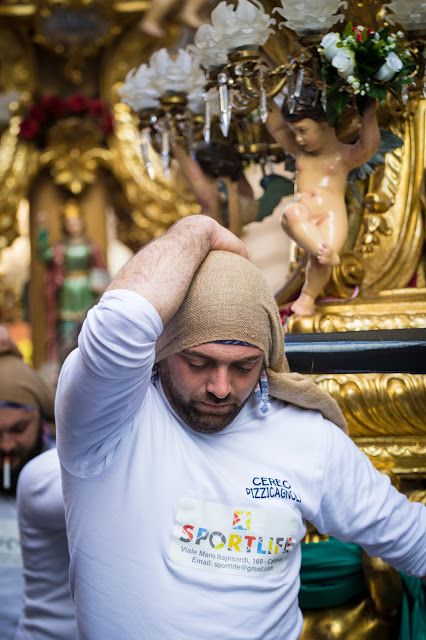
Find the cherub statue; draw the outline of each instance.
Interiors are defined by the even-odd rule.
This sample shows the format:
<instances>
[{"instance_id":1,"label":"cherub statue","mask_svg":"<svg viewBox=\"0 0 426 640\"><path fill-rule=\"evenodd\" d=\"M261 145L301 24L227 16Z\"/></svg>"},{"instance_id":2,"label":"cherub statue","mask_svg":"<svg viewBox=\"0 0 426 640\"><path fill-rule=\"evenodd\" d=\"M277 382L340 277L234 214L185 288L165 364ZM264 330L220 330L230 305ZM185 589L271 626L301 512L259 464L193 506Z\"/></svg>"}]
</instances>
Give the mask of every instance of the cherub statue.
<instances>
[{"instance_id":1,"label":"cherub statue","mask_svg":"<svg viewBox=\"0 0 426 640\"><path fill-rule=\"evenodd\" d=\"M266 216L270 215L283 197L293 192L293 185L291 181L282 176L274 174L265 175L261 181L264 192L260 199L254 200L252 189L244 174L242 157L232 144L219 142L201 143L196 147L194 157L187 152L183 146L172 140L172 151L190 187L201 207L202 213L208 215L240 237L243 226L251 222L263 220Z\"/></svg>"},{"instance_id":2,"label":"cherub statue","mask_svg":"<svg viewBox=\"0 0 426 640\"><path fill-rule=\"evenodd\" d=\"M370 159L379 148L381 139L376 112L376 101L372 99L361 117L358 140L352 145L340 142L333 127L329 125L319 98L319 90L315 84L304 86L299 99L295 98L291 109L287 99L284 103L281 111L273 102L266 126L277 142L286 152L294 157L296 162L296 179L294 200L285 206L282 215L282 228L308 255L304 285L298 298L291 306L292 311L299 315L309 315L315 312L315 300L330 278L332 267L340 263L340 257L347 235L347 214L344 196L347 178L350 172Z\"/></svg>"},{"instance_id":3,"label":"cherub statue","mask_svg":"<svg viewBox=\"0 0 426 640\"><path fill-rule=\"evenodd\" d=\"M204 21L199 17L199 12L206 3L206 0L184 0L182 3L175 0L152 0L150 6L143 16L139 24L140 30L146 34L152 37L160 38L165 36L165 31L162 25L169 12L176 7L180 9L177 17L183 24L194 30L198 29Z\"/></svg>"}]
</instances>

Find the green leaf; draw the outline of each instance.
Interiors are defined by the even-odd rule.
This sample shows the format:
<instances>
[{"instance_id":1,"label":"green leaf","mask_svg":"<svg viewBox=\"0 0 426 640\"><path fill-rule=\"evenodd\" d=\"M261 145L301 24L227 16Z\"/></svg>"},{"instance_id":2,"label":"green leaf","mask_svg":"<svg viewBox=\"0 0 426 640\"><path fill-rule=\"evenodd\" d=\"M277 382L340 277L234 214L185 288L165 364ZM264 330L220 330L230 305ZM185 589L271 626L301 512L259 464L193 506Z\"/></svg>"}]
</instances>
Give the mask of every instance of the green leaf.
<instances>
[{"instance_id":1,"label":"green leaf","mask_svg":"<svg viewBox=\"0 0 426 640\"><path fill-rule=\"evenodd\" d=\"M327 99L329 98L333 98L334 96L339 90L343 85L344 83L343 79L339 79L327 89Z\"/></svg>"},{"instance_id":2,"label":"green leaf","mask_svg":"<svg viewBox=\"0 0 426 640\"><path fill-rule=\"evenodd\" d=\"M368 94L370 97L377 98L381 104L386 98L387 96L387 90L385 87L374 85L372 85L368 91Z\"/></svg>"},{"instance_id":3,"label":"green leaf","mask_svg":"<svg viewBox=\"0 0 426 640\"><path fill-rule=\"evenodd\" d=\"M352 30L353 26L352 22L348 22L344 30L343 35L346 39L348 37L352 34Z\"/></svg>"},{"instance_id":4,"label":"green leaf","mask_svg":"<svg viewBox=\"0 0 426 640\"><path fill-rule=\"evenodd\" d=\"M348 104L350 97L349 93L346 91L339 91L327 99L327 105L326 110L327 120L330 126L333 126L335 122L338 115L345 109Z\"/></svg>"}]
</instances>

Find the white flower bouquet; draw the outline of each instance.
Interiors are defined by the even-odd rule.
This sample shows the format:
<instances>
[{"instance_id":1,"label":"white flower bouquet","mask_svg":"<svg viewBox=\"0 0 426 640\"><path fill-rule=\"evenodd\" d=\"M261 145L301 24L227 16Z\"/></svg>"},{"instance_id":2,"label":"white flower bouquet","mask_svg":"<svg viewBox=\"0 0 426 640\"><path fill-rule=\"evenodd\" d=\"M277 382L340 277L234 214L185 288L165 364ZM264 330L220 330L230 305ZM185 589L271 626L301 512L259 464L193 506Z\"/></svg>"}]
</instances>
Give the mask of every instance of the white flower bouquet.
<instances>
[{"instance_id":1,"label":"white flower bouquet","mask_svg":"<svg viewBox=\"0 0 426 640\"><path fill-rule=\"evenodd\" d=\"M329 123L333 124L337 116L346 108L352 96L361 114L369 97L383 102L386 98L388 91L400 96L402 86L411 82L411 74L416 70L416 65L404 41L402 31L391 35L388 28L376 31L360 26L353 27L352 23L348 23L342 35L336 32L327 33L323 38L318 50L322 59L322 75L327 87L326 102L326 110Z\"/></svg>"}]
</instances>

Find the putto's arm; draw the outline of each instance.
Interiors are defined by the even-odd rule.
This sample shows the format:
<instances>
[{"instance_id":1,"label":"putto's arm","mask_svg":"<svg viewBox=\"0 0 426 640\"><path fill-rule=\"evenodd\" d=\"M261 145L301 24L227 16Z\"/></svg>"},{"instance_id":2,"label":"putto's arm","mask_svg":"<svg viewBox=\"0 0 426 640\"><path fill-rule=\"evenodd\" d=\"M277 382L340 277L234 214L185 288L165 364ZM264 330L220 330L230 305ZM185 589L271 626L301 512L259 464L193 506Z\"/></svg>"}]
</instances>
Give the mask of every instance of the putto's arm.
<instances>
[{"instance_id":1,"label":"putto's arm","mask_svg":"<svg viewBox=\"0 0 426 640\"><path fill-rule=\"evenodd\" d=\"M380 131L377 118L377 105L375 99L366 109L361 119L360 135L359 139L354 145L350 145L347 156L349 164L351 168L360 166L366 162L376 153L379 148L381 141Z\"/></svg>"},{"instance_id":2,"label":"putto's arm","mask_svg":"<svg viewBox=\"0 0 426 640\"><path fill-rule=\"evenodd\" d=\"M172 141L172 149L174 157L178 162L182 172L200 205L204 209L210 209L212 201L216 202L218 196L216 187L212 186L203 173L200 167L194 158L180 145Z\"/></svg>"},{"instance_id":3,"label":"putto's arm","mask_svg":"<svg viewBox=\"0 0 426 640\"><path fill-rule=\"evenodd\" d=\"M285 122L278 106L274 101L271 101L270 110L266 124L268 130L275 140L282 148L286 152L294 156L301 150L295 141L294 136L292 132Z\"/></svg>"}]
</instances>

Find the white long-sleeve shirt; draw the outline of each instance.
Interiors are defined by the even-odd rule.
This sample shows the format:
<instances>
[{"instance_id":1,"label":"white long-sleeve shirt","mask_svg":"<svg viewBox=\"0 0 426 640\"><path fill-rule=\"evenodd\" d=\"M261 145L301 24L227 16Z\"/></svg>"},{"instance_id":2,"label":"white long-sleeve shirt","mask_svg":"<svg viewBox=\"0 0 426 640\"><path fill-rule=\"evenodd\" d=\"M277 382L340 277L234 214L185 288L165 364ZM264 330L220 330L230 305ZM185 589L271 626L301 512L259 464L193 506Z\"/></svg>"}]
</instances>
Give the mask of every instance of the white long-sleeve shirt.
<instances>
[{"instance_id":1,"label":"white long-sleeve shirt","mask_svg":"<svg viewBox=\"0 0 426 640\"><path fill-rule=\"evenodd\" d=\"M69 583L69 556L65 525L64 503L62 494L60 466L57 451L53 448L32 459L21 471L18 482L17 500L18 506L18 518L24 566L25 588L25 598L15 639L16 640L76 640L77 635L74 604L71 598Z\"/></svg>"},{"instance_id":2,"label":"white long-sleeve shirt","mask_svg":"<svg viewBox=\"0 0 426 640\"><path fill-rule=\"evenodd\" d=\"M162 330L161 318L151 304L135 293L125 290L106 292L97 307L90 311L80 338L80 347L70 355L61 372L57 394L58 449L63 469L63 486L71 561L71 585L76 604L80 640L141 640L184 640L199 638L206 640L296 640L301 632L302 618L298 606L300 542L305 533L305 519L313 523L320 532L360 544L370 555L378 556L412 575L426 574L426 508L421 504L412 504L392 487L387 477L377 472L366 457L339 428L316 413L272 400L272 411L264 416L253 401L248 402L233 422L221 433L199 434L187 427L170 406L158 381L150 382L156 341Z\"/></svg>"}]
</instances>

